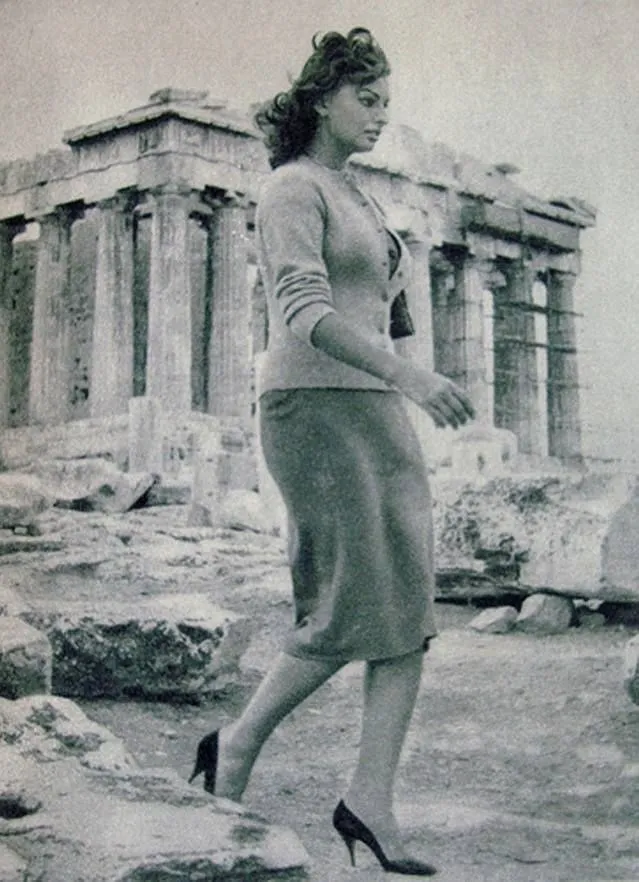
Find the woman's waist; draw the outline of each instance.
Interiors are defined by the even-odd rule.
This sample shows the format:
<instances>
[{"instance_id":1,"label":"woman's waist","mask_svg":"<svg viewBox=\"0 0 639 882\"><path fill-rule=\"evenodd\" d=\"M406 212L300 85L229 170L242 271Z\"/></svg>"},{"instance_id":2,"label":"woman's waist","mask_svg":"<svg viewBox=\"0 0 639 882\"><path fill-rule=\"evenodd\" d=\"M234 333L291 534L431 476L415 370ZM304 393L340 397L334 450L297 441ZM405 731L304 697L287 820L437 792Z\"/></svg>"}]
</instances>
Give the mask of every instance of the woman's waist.
<instances>
[{"instance_id":1,"label":"woman's waist","mask_svg":"<svg viewBox=\"0 0 639 882\"><path fill-rule=\"evenodd\" d=\"M366 372L350 366L300 341L301 346L282 346L270 345L268 349L258 357L256 375L258 394L271 389L278 389L326 387L388 390L387 384ZM389 339L390 348L392 344Z\"/></svg>"}]
</instances>

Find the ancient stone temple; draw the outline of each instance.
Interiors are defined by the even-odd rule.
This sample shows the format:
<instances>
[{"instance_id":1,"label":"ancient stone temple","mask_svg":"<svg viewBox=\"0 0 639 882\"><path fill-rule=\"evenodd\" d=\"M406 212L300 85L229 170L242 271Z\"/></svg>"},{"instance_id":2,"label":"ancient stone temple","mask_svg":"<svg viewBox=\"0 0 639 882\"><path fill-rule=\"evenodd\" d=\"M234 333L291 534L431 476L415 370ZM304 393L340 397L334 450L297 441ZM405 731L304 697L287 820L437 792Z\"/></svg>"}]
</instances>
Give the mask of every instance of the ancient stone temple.
<instances>
[{"instance_id":1,"label":"ancient stone temple","mask_svg":"<svg viewBox=\"0 0 639 882\"><path fill-rule=\"evenodd\" d=\"M250 429L255 404L252 362L265 343L267 330L252 242L254 209L261 181L268 172L265 151L249 119L207 100L206 94L165 89L152 95L147 106L65 133L66 148L32 159L0 165L0 432L126 415L132 397L159 400L167 413L201 413ZM426 143L409 127L390 129L374 154L359 156L354 167L361 184L382 203L414 255L415 274L408 295L419 334L401 345L406 354L465 385L477 404L481 424L514 432L521 454L572 461L581 456L574 289L579 272L579 233L594 223L594 210L578 199L541 200L516 186L509 165L488 166L437 144Z\"/></svg>"}]
</instances>

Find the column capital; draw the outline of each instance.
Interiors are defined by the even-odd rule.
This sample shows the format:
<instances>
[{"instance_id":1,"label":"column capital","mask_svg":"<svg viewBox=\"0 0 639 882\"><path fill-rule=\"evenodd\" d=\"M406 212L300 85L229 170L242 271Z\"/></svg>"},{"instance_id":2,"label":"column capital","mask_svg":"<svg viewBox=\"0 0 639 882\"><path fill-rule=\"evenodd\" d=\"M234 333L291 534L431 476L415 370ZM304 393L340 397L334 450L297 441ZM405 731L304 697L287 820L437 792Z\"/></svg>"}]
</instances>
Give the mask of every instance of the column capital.
<instances>
[{"instance_id":1,"label":"column capital","mask_svg":"<svg viewBox=\"0 0 639 882\"><path fill-rule=\"evenodd\" d=\"M95 205L99 210L112 210L123 213L132 213L136 206L139 198L139 193L135 190L131 189L129 190L121 190L110 196L98 201Z\"/></svg>"},{"instance_id":2,"label":"column capital","mask_svg":"<svg viewBox=\"0 0 639 882\"><path fill-rule=\"evenodd\" d=\"M10 219L0 221L0 237L2 242L11 242L14 238L25 230L26 226L26 221L23 219Z\"/></svg>"},{"instance_id":3,"label":"column capital","mask_svg":"<svg viewBox=\"0 0 639 882\"><path fill-rule=\"evenodd\" d=\"M225 208L239 208L248 209L252 203L248 194L242 191L212 187L206 187L202 194L203 201L212 208L216 209Z\"/></svg>"}]
</instances>

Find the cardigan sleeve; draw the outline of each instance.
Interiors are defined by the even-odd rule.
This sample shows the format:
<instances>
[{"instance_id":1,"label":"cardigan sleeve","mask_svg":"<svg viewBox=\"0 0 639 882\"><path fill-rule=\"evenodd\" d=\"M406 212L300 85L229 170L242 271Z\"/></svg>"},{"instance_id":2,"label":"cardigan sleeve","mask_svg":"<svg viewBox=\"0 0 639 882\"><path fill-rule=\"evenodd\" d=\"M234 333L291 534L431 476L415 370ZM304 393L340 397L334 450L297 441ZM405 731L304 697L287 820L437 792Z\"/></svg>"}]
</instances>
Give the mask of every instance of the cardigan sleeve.
<instances>
[{"instance_id":1,"label":"cardigan sleeve","mask_svg":"<svg viewBox=\"0 0 639 882\"><path fill-rule=\"evenodd\" d=\"M323 249L326 209L320 191L312 181L300 176L294 179L282 178L266 189L259 201L257 215L257 229L266 282L272 287L275 307L281 310L284 320L293 334L311 345L311 334L318 321L326 315L335 311L327 269L323 256Z\"/></svg>"}]
</instances>

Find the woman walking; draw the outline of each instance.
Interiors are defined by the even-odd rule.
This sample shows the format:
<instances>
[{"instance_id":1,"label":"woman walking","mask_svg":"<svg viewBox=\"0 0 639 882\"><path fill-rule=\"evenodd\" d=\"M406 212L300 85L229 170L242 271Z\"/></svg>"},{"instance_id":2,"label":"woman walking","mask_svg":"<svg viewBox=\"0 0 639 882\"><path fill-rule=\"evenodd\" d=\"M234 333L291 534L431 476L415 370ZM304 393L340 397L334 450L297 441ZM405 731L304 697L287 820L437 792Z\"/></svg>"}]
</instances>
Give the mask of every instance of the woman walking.
<instances>
[{"instance_id":1,"label":"woman walking","mask_svg":"<svg viewBox=\"0 0 639 882\"><path fill-rule=\"evenodd\" d=\"M397 767L418 692L424 651L435 634L433 540L429 487L421 451L403 403L403 395L427 411L438 426L459 427L474 416L472 404L456 384L395 354L391 337L403 332L393 327L408 275L409 254L400 237L389 229L380 207L359 189L345 164L352 154L372 150L388 118L390 65L369 31L358 27L344 36L333 32L313 41L313 52L290 90L275 97L256 117L265 135L273 170L260 196L256 223L259 254L269 314L269 342L261 378L261 440L266 462L284 498L288 511L295 622L283 651L238 720L200 741L193 777L204 771L206 790L239 801L261 747L281 720L337 671L353 659L365 661L363 722L359 759L348 789L334 812L333 823L349 849L353 863L356 840L369 846L385 870L428 877L435 868L406 854L393 813L393 790Z\"/></svg>"}]
</instances>

